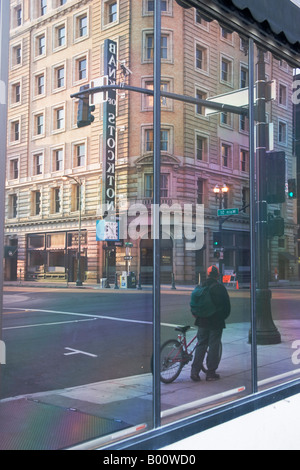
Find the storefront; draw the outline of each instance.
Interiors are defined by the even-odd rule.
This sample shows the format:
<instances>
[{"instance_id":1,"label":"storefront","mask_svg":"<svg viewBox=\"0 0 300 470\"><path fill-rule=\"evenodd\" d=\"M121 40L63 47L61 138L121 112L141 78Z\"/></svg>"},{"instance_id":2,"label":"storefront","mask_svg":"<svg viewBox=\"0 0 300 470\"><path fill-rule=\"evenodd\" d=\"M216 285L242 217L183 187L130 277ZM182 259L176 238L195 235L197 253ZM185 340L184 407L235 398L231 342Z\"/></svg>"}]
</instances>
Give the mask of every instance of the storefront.
<instances>
[{"instance_id":1,"label":"storefront","mask_svg":"<svg viewBox=\"0 0 300 470\"><path fill-rule=\"evenodd\" d=\"M26 280L67 280L71 282L75 281L77 277L78 263L78 232L69 232L47 233L31 234L27 235L27 259ZM81 231L81 244L80 267L81 279L84 279L85 273L87 269L87 235L85 231Z\"/></svg>"}]
</instances>

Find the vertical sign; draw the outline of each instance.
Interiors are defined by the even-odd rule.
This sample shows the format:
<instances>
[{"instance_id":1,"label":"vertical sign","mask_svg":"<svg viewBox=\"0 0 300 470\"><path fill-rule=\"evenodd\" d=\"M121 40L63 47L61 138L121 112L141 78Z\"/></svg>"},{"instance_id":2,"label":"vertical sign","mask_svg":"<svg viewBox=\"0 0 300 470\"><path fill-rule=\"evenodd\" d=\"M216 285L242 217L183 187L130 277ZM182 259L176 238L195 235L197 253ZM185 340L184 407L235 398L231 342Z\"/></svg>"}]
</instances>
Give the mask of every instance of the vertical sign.
<instances>
[{"instance_id":1,"label":"vertical sign","mask_svg":"<svg viewBox=\"0 0 300 470\"><path fill-rule=\"evenodd\" d=\"M102 197L103 204L106 204L107 209L114 211L115 207L115 195L116 191L115 180L116 143L116 90L108 90L107 100L104 104L103 117L103 177L103 199ZM108 85L112 85L116 84L117 64L117 43L111 40L107 39L104 44L104 75L108 75Z\"/></svg>"}]
</instances>

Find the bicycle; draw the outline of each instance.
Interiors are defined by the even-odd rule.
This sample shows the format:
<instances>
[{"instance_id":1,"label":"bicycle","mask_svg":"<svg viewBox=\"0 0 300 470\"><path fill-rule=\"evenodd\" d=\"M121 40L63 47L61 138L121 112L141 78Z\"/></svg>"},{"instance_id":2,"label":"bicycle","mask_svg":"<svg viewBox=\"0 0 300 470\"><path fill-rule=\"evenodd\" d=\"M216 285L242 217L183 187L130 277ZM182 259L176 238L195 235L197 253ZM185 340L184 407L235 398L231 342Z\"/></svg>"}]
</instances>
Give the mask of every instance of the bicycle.
<instances>
[{"instance_id":1,"label":"bicycle","mask_svg":"<svg viewBox=\"0 0 300 470\"><path fill-rule=\"evenodd\" d=\"M160 378L163 383L168 384L173 382L180 374L184 366L193 360L193 354L197 345L197 333L187 345L186 334L191 327L189 326L185 326L183 327L176 327L175 330L179 332L177 340L173 339L167 341L161 346L160 355ZM222 344L220 341L219 358L219 362L221 361L222 351ZM202 370L205 374L208 372L203 363Z\"/></svg>"}]
</instances>

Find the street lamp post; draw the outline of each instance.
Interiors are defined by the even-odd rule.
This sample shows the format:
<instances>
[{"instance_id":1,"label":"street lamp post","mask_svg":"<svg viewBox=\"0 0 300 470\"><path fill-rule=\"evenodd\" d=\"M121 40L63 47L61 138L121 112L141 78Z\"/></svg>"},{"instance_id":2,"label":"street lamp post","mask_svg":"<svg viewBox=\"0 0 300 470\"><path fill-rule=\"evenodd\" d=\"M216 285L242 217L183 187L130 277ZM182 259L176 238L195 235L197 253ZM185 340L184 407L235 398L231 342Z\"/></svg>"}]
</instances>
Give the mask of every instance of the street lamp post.
<instances>
[{"instance_id":1,"label":"street lamp post","mask_svg":"<svg viewBox=\"0 0 300 470\"><path fill-rule=\"evenodd\" d=\"M216 197L216 201L219 201L219 210L224 209L224 205L225 195L227 195L229 191L229 187L225 184L224 183L220 189L220 186L218 185L215 186L213 191L214 191ZM223 221L221 217L219 217L219 230L221 241L221 248L223 251L223 257L224 255L224 250L222 232ZM223 262L222 255L219 260L220 272L221 278L221 282L223 282Z\"/></svg>"},{"instance_id":2,"label":"street lamp post","mask_svg":"<svg viewBox=\"0 0 300 470\"><path fill-rule=\"evenodd\" d=\"M77 264L77 273L76 286L82 286L81 273L80 267L81 251L81 215L82 211L81 198L81 193L82 181L79 179L73 176L67 175L65 175L61 178L66 181L69 179L73 179L75 181L79 188L79 202L78 207L79 211L78 224L78 243Z\"/></svg>"}]
</instances>

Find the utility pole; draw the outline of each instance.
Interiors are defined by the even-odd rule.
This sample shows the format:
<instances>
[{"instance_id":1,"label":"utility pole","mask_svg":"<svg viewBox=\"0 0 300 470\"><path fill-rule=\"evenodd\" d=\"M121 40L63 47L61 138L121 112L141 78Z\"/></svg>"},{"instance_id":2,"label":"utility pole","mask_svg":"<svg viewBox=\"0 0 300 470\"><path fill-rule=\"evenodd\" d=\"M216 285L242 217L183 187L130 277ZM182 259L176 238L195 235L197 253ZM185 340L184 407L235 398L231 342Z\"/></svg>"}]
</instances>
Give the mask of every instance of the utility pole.
<instances>
[{"instance_id":1,"label":"utility pole","mask_svg":"<svg viewBox=\"0 0 300 470\"><path fill-rule=\"evenodd\" d=\"M275 325L272 317L271 304L271 300L272 294L269 288L268 263L268 209L267 198L266 167L265 163L266 157L266 129L267 125L266 120L266 101L267 97L266 90L267 86L265 65L264 50L258 49L258 58L257 99L257 125L256 160L257 176L256 209L257 219L256 224L257 268L256 302L257 322L256 328L257 332L257 344L264 345L281 343L281 336Z\"/></svg>"},{"instance_id":2,"label":"utility pole","mask_svg":"<svg viewBox=\"0 0 300 470\"><path fill-rule=\"evenodd\" d=\"M5 184L6 152L7 130L7 103L8 91L7 93L8 83L9 57L9 36L10 14L10 3L6 0L0 0L0 120L1 124L0 131L0 140L1 144L0 149L0 162L2 171L0 173L0 257L1 261L0 266L0 344L1 349L4 354L0 354L0 372L1 370L1 364L5 364L5 345L1 340L2 338L2 326L3 304L3 264L2 264L4 245L4 232L5 210ZM0 377L0 386L1 384L1 375Z\"/></svg>"}]
</instances>

